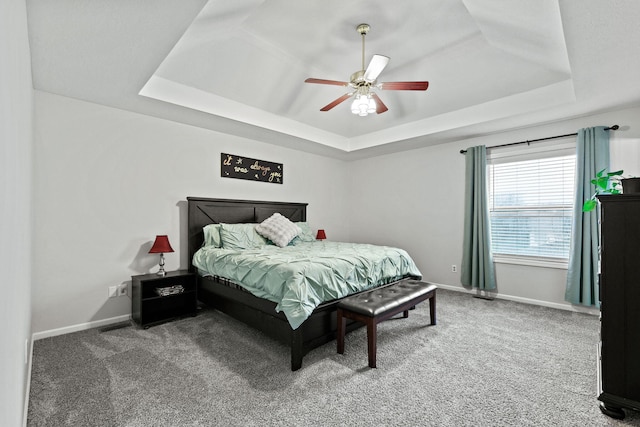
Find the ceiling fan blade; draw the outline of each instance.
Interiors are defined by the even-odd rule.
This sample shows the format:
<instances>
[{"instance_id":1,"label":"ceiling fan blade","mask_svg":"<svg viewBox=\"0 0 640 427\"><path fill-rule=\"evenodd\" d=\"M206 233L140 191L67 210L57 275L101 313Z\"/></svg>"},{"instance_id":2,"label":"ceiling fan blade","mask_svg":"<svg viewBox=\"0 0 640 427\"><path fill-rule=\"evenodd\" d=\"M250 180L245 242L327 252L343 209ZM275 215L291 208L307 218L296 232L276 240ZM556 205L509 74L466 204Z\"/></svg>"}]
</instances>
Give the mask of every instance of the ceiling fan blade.
<instances>
[{"instance_id":1,"label":"ceiling fan blade","mask_svg":"<svg viewBox=\"0 0 640 427\"><path fill-rule=\"evenodd\" d=\"M304 81L307 83L324 84L329 85L346 86L349 84L346 82L331 80L313 78L308 78Z\"/></svg>"},{"instance_id":2,"label":"ceiling fan blade","mask_svg":"<svg viewBox=\"0 0 640 427\"><path fill-rule=\"evenodd\" d=\"M428 81L413 81L409 82L384 82L379 84L378 87L383 90L419 90L424 91L428 89L429 83Z\"/></svg>"},{"instance_id":3,"label":"ceiling fan blade","mask_svg":"<svg viewBox=\"0 0 640 427\"><path fill-rule=\"evenodd\" d=\"M375 100L376 106L376 113L379 114L386 112L388 109L387 107L375 93L371 93L371 97Z\"/></svg>"},{"instance_id":4,"label":"ceiling fan blade","mask_svg":"<svg viewBox=\"0 0 640 427\"><path fill-rule=\"evenodd\" d=\"M353 91L352 93L348 93L333 101L327 105L320 109L320 111L328 111L343 102L349 98L353 95Z\"/></svg>"},{"instance_id":5,"label":"ceiling fan blade","mask_svg":"<svg viewBox=\"0 0 640 427\"><path fill-rule=\"evenodd\" d=\"M387 65L389 61L389 57L384 56L375 54L371 60L363 76L366 81L371 82L375 81L383 70Z\"/></svg>"}]
</instances>

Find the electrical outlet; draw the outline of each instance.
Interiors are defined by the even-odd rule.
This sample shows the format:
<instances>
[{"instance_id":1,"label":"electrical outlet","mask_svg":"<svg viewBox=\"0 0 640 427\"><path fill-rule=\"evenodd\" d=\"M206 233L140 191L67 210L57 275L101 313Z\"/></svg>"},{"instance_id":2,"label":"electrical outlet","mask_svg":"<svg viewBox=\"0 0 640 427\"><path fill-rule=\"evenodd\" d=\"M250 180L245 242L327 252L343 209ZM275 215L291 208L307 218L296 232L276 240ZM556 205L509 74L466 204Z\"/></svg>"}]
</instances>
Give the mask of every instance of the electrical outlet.
<instances>
[{"instance_id":1,"label":"electrical outlet","mask_svg":"<svg viewBox=\"0 0 640 427\"><path fill-rule=\"evenodd\" d=\"M111 298L118 296L118 286L117 286L113 285L115 286L110 286L108 289L108 297Z\"/></svg>"},{"instance_id":2,"label":"electrical outlet","mask_svg":"<svg viewBox=\"0 0 640 427\"><path fill-rule=\"evenodd\" d=\"M451 271L455 273L456 271L457 273L457 265L453 264L451 267Z\"/></svg>"},{"instance_id":3,"label":"electrical outlet","mask_svg":"<svg viewBox=\"0 0 640 427\"><path fill-rule=\"evenodd\" d=\"M118 290L118 296L126 296L128 293L128 286L126 283L122 283L124 284L119 285Z\"/></svg>"}]
</instances>

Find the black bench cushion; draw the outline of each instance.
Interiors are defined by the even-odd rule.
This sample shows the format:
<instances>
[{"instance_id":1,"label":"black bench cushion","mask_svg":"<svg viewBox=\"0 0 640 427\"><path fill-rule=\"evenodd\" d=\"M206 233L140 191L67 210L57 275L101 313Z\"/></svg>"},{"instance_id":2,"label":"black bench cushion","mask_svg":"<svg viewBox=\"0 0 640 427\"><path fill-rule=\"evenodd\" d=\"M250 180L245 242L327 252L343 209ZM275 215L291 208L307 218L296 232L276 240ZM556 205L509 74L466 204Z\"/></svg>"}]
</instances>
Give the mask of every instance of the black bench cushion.
<instances>
[{"instance_id":1,"label":"black bench cushion","mask_svg":"<svg viewBox=\"0 0 640 427\"><path fill-rule=\"evenodd\" d=\"M418 297L426 294L436 289L436 285L415 280L404 280L393 285L386 287L369 291L343 299L337 306L341 308L356 313L371 317L375 317L391 310Z\"/></svg>"}]
</instances>

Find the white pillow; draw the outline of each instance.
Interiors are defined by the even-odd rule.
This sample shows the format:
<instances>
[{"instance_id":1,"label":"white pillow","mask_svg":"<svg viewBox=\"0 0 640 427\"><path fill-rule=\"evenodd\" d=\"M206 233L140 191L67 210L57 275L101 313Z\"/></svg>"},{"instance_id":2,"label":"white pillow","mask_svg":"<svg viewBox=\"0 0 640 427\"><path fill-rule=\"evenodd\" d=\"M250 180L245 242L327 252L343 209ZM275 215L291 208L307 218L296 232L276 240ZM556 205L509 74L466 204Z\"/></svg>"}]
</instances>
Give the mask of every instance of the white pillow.
<instances>
[{"instance_id":1,"label":"white pillow","mask_svg":"<svg viewBox=\"0 0 640 427\"><path fill-rule=\"evenodd\" d=\"M285 247L303 230L285 217L278 213L274 213L274 214L259 224L255 226L257 232L264 237L272 241L276 245L280 247Z\"/></svg>"}]
</instances>

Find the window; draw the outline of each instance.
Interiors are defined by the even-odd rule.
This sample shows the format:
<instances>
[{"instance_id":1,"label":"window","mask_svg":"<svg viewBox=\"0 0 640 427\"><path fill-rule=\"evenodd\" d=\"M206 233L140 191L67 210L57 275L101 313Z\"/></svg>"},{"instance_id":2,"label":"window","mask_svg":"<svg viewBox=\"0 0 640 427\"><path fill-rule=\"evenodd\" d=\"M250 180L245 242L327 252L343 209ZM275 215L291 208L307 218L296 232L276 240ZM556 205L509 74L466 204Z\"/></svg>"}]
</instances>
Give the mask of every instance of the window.
<instances>
[{"instance_id":1,"label":"window","mask_svg":"<svg viewBox=\"0 0 640 427\"><path fill-rule=\"evenodd\" d=\"M575 160L575 151L571 149L558 150L499 157L490 155L488 163L489 203L492 232L492 250L496 261L539 264L545 262L566 264L569 254L574 194Z\"/></svg>"}]
</instances>

